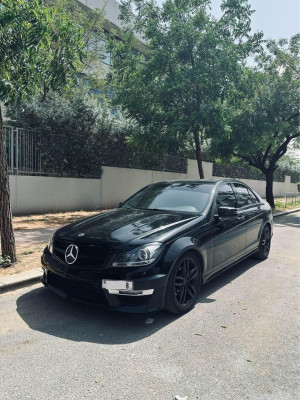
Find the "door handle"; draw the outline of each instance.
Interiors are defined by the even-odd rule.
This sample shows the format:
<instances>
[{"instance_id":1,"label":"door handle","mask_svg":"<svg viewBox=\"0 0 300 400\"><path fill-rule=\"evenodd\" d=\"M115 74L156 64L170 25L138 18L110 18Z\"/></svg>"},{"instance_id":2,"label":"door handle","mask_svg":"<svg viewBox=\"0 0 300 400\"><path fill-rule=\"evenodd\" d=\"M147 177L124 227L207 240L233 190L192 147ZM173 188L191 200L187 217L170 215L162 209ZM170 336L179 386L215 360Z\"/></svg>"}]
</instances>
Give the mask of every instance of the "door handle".
<instances>
[{"instance_id":1,"label":"door handle","mask_svg":"<svg viewBox=\"0 0 300 400\"><path fill-rule=\"evenodd\" d=\"M238 221L244 221L245 219L245 215L241 215L238 217Z\"/></svg>"}]
</instances>

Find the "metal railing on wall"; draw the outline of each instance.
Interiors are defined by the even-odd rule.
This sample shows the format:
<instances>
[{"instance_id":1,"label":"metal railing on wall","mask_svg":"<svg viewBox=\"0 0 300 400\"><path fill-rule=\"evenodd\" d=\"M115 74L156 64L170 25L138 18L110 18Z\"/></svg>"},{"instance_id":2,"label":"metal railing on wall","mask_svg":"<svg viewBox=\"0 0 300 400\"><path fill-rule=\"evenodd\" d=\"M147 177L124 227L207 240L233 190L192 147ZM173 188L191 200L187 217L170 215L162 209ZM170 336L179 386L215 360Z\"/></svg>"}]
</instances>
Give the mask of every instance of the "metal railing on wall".
<instances>
[{"instance_id":1,"label":"metal railing on wall","mask_svg":"<svg viewBox=\"0 0 300 400\"><path fill-rule=\"evenodd\" d=\"M240 179L244 179L265 180L265 176L257 169L252 169L247 165L243 166L232 164L234 165L226 165L213 163L213 176L235 178ZM285 182L285 176L287 175L291 177L291 183L297 183L300 178L299 171L284 170L280 169L276 169L274 173L274 181L279 182Z\"/></svg>"},{"instance_id":2,"label":"metal railing on wall","mask_svg":"<svg viewBox=\"0 0 300 400\"><path fill-rule=\"evenodd\" d=\"M15 175L59 176L67 177L98 178L101 176L101 165L125 168L132 168L183 173L187 173L187 158L183 157L164 155L164 156L152 154L148 155L135 154L131 148L115 145L105 150L101 155L101 162L100 167L97 166L96 171L91 168L91 164L89 161L83 170L66 170L62 162L59 164L53 154L58 152L62 157L64 163L66 145L68 149L70 139L62 135L49 135L43 136L36 132L26 129L5 125L4 129L9 169L9 173ZM248 167L232 165L228 166L217 164L213 164L213 176L264 180L264 176L257 170L253 170ZM292 184L299 181L299 174L291 171L277 171L274 176L274 181L281 182L285 181L285 175L290 175Z\"/></svg>"},{"instance_id":3,"label":"metal railing on wall","mask_svg":"<svg viewBox=\"0 0 300 400\"><path fill-rule=\"evenodd\" d=\"M81 170L65 170L65 158L68 158L69 144L70 138L63 135L48 135L44 136L28 129L21 128L5 125L4 128L9 169L9 173L13 175L59 176L64 177L99 178L101 175L101 165L125 168L132 168L183 173L187 173L187 158L166 155L162 156L153 155L149 156L134 153L131 149L125 146L121 147L114 145L105 149L106 151L101 154L101 162L100 166L96 166L91 163L82 164L81 160L77 166Z\"/></svg>"},{"instance_id":4,"label":"metal railing on wall","mask_svg":"<svg viewBox=\"0 0 300 400\"><path fill-rule=\"evenodd\" d=\"M287 192L285 196L285 208L289 202L290 203L293 205L295 202L295 204L300 201L300 193L298 192Z\"/></svg>"},{"instance_id":5,"label":"metal railing on wall","mask_svg":"<svg viewBox=\"0 0 300 400\"><path fill-rule=\"evenodd\" d=\"M40 134L29 130L5 125L4 130L6 145L9 173L16 175L42 175L42 164L40 146Z\"/></svg>"}]
</instances>

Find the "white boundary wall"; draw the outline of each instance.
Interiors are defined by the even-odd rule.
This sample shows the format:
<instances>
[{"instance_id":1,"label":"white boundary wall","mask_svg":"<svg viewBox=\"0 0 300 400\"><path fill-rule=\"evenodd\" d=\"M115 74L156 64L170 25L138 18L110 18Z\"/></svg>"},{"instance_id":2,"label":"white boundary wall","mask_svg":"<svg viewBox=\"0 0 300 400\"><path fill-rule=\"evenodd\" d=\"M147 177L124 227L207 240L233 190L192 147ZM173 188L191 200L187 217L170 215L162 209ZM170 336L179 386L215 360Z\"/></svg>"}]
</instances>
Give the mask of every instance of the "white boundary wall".
<instances>
[{"instance_id":1,"label":"white boundary wall","mask_svg":"<svg viewBox=\"0 0 300 400\"><path fill-rule=\"evenodd\" d=\"M103 172L102 179L88 179L30 176L10 176L10 183L13 215L22 214L39 213L53 211L93 210L103 208L108 208L116 206L122 201L126 199L143 187L151 183L166 180L191 179L198 179L199 175L196 160L188 160L188 166L186 174L136 169L112 167L103 167ZM274 195L277 197L282 197L288 192L297 192L297 185L290 182L290 177L286 175L285 182L274 182ZM240 179L247 184L263 197L265 196L265 182L257 180ZM213 164L204 162L203 166L205 179L220 179L212 175Z\"/></svg>"},{"instance_id":2,"label":"white boundary wall","mask_svg":"<svg viewBox=\"0 0 300 400\"><path fill-rule=\"evenodd\" d=\"M53 177L31 176L18 176L14 175L10 177L10 184L12 211L14 215L21 214L39 213L43 212L54 211L91 210L100 209L100 195L101 179L95 179L61 178Z\"/></svg>"},{"instance_id":3,"label":"white boundary wall","mask_svg":"<svg viewBox=\"0 0 300 400\"><path fill-rule=\"evenodd\" d=\"M187 179L187 174L173 173L169 172L145 170L113 167L103 167L103 173L101 181L101 207L106 208L118 205L121 201L125 200L140 189L149 184L155 182L167 180Z\"/></svg>"},{"instance_id":4,"label":"white boundary wall","mask_svg":"<svg viewBox=\"0 0 300 400\"><path fill-rule=\"evenodd\" d=\"M188 160L188 166L186 174L175 173L159 171L151 171L136 169L109 167L103 167L103 173L101 181L101 207L105 208L114 207L120 202L126 199L143 187L151 183L166 180L189 179L199 179L198 169L196 160ZM274 182L273 190L274 196L279 197L285 196L286 192L297 192L297 185L290 182L291 177L287 176L285 178L285 182ZM260 196L265 197L265 181L245 179L240 179L256 191ZM203 162L204 175L206 179L224 179L218 177L212 176L213 167L213 163Z\"/></svg>"}]
</instances>

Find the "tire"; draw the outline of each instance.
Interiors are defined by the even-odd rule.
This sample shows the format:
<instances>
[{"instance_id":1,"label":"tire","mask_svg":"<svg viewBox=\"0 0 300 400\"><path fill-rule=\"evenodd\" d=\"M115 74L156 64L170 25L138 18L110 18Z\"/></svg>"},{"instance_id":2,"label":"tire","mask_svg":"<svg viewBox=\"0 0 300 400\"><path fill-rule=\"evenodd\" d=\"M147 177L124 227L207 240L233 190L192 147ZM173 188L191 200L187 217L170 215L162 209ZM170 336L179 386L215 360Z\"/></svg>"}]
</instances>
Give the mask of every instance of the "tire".
<instances>
[{"instance_id":1,"label":"tire","mask_svg":"<svg viewBox=\"0 0 300 400\"><path fill-rule=\"evenodd\" d=\"M197 257L191 252L185 252L176 262L173 267L167 283L165 298L165 310L175 314L183 314L191 310L194 306L199 296L202 280L202 275L200 263Z\"/></svg>"},{"instance_id":2,"label":"tire","mask_svg":"<svg viewBox=\"0 0 300 400\"><path fill-rule=\"evenodd\" d=\"M265 226L262 232L258 248L258 250L255 254L255 256L257 259L264 260L268 258L270 250L271 242L271 230L269 226Z\"/></svg>"}]
</instances>

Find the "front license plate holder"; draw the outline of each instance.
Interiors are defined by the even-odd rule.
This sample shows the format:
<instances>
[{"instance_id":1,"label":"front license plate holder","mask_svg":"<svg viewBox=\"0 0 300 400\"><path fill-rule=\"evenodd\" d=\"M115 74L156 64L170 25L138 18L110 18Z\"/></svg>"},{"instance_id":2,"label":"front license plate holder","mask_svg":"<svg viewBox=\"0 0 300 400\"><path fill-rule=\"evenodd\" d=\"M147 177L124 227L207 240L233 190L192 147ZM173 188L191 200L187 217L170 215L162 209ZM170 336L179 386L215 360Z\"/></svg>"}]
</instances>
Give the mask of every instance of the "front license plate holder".
<instances>
[{"instance_id":1,"label":"front license plate holder","mask_svg":"<svg viewBox=\"0 0 300 400\"><path fill-rule=\"evenodd\" d=\"M107 280L103 279L102 282L102 288L104 289L123 290L133 290L133 282L131 281L112 280Z\"/></svg>"}]
</instances>

